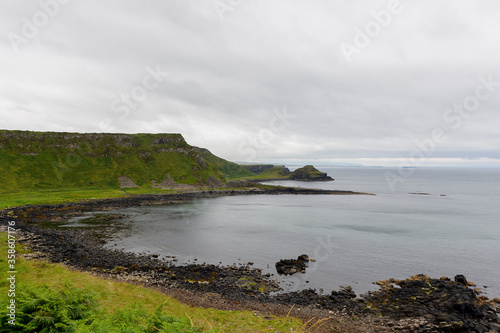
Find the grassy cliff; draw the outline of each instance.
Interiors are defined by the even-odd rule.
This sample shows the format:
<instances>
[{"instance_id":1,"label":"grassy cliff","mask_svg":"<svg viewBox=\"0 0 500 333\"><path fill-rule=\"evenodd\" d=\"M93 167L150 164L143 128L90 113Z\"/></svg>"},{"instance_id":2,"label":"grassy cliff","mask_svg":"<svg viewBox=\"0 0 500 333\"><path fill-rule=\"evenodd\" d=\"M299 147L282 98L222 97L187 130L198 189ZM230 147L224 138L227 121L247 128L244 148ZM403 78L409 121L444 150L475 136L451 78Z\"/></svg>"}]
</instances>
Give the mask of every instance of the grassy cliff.
<instances>
[{"instance_id":1,"label":"grassy cliff","mask_svg":"<svg viewBox=\"0 0 500 333\"><path fill-rule=\"evenodd\" d=\"M129 185L133 184L143 188L153 188L152 184L164 182L173 185L177 184L204 185L212 186L225 180L224 176L201 156L199 152L189 145L180 134L92 134L12 131L0 130L0 192L23 191L41 189L68 188L120 188L119 178L127 180Z\"/></svg>"},{"instance_id":2,"label":"grassy cliff","mask_svg":"<svg viewBox=\"0 0 500 333\"><path fill-rule=\"evenodd\" d=\"M208 149L195 147L195 148L201 155L205 160L211 164L218 170L228 179L234 179L246 177L251 177L255 175L255 173L249 171L240 165L236 163L228 161L215 155L211 153Z\"/></svg>"},{"instance_id":3,"label":"grassy cliff","mask_svg":"<svg viewBox=\"0 0 500 333\"><path fill-rule=\"evenodd\" d=\"M307 165L305 166L297 169L290 174L290 179L295 180L309 180L330 181L334 181L331 177L326 174L328 173L321 172L311 165Z\"/></svg>"},{"instance_id":4,"label":"grassy cliff","mask_svg":"<svg viewBox=\"0 0 500 333\"><path fill-rule=\"evenodd\" d=\"M245 177L245 179L285 179L283 180L289 179L290 173L290 172L286 167L282 166L272 166L269 168L267 168L263 170L263 171L259 173L249 177Z\"/></svg>"}]
</instances>

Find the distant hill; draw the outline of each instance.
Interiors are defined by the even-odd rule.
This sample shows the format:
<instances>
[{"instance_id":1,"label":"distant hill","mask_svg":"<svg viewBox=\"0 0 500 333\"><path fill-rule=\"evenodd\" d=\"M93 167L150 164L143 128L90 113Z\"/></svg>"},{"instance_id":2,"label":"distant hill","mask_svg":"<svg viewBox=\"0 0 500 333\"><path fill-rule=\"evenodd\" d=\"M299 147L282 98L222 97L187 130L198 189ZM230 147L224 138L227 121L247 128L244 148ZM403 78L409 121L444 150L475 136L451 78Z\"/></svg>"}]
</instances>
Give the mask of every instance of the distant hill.
<instances>
[{"instance_id":1,"label":"distant hill","mask_svg":"<svg viewBox=\"0 0 500 333\"><path fill-rule=\"evenodd\" d=\"M247 177L248 179L259 180L275 180L282 179L284 180L289 179L291 173L289 169L283 166L277 166L271 165L269 168L268 165L262 165L262 168L259 169L260 165L252 165L251 168L258 171L260 171L251 177Z\"/></svg>"},{"instance_id":2,"label":"distant hill","mask_svg":"<svg viewBox=\"0 0 500 333\"><path fill-rule=\"evenodd\" d=\"M244 164L246 165L241 165L243 168L255 174L259 174L265 171L274 167L274 165L272 164L260 164L256 165L250 164Z\"/></svg>"},{"instance_id":3,"label":"distant hill","mask_svg":"<svg viewBox=\"0 0 500 333\"><path fill-rule=\"evenodd\" d=\"M334 181L331 177L326 174L328 173L321 172L311 165L307 165L292 172L284 166L264 165L245 165L244 167L257 172L254 176L246 177L246 179L255 181L270 180L289 180L312 181Z\"/></svg>"},{"instance_id":4,"label":"distant hill","mask_svg":"<svg viewBox=\"0 0 500 333\"><path fill-rule=\"evenodd\" d=\"M185 186L193 185L214 187L222 184L231 171L224 175L211 163L216 161L216 157L204 158L198 149L189 145L180 134L91 134L0 130L0 190L5 191L23 189L74 187L113 188L138 186L151 188Z\"/></svg>"},{"instance_id":5,"label":"distant hill","mask_svg":"<svg viewBox=\"0 0 500 333\"><path fill-rule=\"evenodd\" d=\"M334 181L331 177L326 174L328 173L321 172L311 165L307 165L305 166L297 169L290 174L290 179L294 180L315 181Z\"/></svg>"}]
</instances>

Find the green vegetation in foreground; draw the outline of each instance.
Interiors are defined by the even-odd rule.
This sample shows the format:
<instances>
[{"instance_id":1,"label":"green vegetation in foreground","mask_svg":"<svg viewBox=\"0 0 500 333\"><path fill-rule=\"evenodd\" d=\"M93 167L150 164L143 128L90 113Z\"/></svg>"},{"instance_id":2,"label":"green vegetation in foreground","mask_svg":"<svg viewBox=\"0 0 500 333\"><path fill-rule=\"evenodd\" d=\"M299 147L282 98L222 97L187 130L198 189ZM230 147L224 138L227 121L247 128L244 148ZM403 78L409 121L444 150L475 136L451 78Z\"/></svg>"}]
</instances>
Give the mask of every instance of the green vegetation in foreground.
<instances>
[{"instance_id":1,"label":"green vegetation in foreground","mask_svg":"<svg viewBox=\"0 0 500 333\"><path fill-rule=\"evenodd\" d=\"M16 262L16 296L18 331L27 332L170 332L233 332L237 333L256 332L280 332L301 331L301 322L297 319L289 317L267 320L246 311L223 311L190 307L160 293L135 285L107 280L86 273L72 271L61 265L51 264L41 261L32 261L18 258ZM5 318L8 301L7 267L6 254L0 257L0 332L15 332ZM7 253L6 234L0 232L0 253ZM21 329L21 319L23 325L28 325Z\"/></svg>"},{"instance_id":2,"label":"green vegetation in foreground","mask_svg":"<svg viewBox=\"0 0 500 333\"><path fill-rule=\"evenodd\" d=\"M0 330L7 330L11 332L124 332L187 332L191 333L202 332L202 330L190 324L188 317L180 318L164 314L162 304L152 313L144 310L138 303L110 314L99 309L97 300L99 299L98 295L89 288L83 289L73 288L69 284L66 289L55 291L46 287L35 287L29 286L24 290L20 292L17 298L17 306L16 321L10 322L11 318L6 315L5 310L0 311L4 313L0 320ZM213 329L205 332L214 332Z\"/></svg>"}]
</instances>

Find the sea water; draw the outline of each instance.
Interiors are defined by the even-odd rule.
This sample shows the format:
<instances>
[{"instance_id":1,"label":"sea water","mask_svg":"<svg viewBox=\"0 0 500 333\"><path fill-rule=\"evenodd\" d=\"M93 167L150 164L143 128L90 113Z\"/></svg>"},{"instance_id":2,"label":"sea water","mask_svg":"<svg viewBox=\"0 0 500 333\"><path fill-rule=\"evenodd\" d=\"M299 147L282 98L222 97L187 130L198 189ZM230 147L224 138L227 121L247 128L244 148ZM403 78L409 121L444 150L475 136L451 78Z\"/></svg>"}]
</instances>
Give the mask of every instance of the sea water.
<instances>
[{"instance_id":1,"label":"sea water","mask_svg":"<svg viewBox=\"0 0 500 333\"><path fill-rule=\"evenodd\" d=\"M377 289L372 282L391 278L402 279L418 274L426 274L433 277L464 275L479 286L490 297L500 297L500 227L498 207L500 203L500 169L435 168L401 169L377 168L324 168L320 169L336 179L332 182L313 182L279 181L272 183L279 185L368 192L376 195L266 195L236 196L194 200L181 204L121 209L115 212L126 214L126 218L112 223L122 223L127 228L106 246L139 253L156 254L164 258L175 256L179 263L244 264L250 262L275 276L286 290L309 288L323 289L325 293L349 284L358 294ZM295 258L302 254L306 254L317 261L309 263L306 273L283 277L277 275L274 265L278 260ZM399 180L394 185L394 176Z\"/></svg>"}]
</instances>

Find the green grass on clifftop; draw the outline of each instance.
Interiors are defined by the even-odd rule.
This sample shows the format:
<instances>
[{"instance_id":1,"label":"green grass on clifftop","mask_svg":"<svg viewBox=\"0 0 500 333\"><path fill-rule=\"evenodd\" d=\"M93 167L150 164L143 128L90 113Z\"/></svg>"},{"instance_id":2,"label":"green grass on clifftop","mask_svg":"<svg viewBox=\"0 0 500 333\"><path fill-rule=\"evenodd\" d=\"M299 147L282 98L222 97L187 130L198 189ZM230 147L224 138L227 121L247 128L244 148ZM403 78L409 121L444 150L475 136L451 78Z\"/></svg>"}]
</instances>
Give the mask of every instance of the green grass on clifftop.
<instances>
[{"instance_id":1,"label":"green grass on clifftop","mask_svg":"<svg viewBox=\"0 0 500 333\"><path fill-rule=\"evenodd\" d=\"M118 177L127 176L140 187L151 188L152 181L159 183L170 178L180 184L204 185L211 179L224 180L224 176L213 166L205 161L199 153L185 142L184 138L179 134L94 134L12 131L0 130L0 193L61 188L94 188L119 189Z\"/></svg>"},{"instance_id":2,"label":"green grass on clifftop","mask_svg":"<svg viewBox=\"0 0 500 333\"><path fill-rule=\"evenodd\" d=\"M254 175L250 177L244 177L244 179L289 179L290 173L289 171L282 166L274 166L274 167L267 169L260 173L256 175Z\"/></svg>"}]
</instances>

